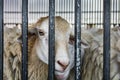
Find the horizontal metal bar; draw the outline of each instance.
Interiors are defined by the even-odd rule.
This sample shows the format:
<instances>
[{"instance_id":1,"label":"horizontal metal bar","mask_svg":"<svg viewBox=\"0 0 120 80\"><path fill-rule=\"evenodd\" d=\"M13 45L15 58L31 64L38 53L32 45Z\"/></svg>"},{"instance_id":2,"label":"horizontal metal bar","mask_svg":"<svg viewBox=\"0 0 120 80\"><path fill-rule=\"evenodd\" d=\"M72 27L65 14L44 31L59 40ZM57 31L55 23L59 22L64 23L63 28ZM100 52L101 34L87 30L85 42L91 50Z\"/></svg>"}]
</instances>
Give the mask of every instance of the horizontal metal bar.
<instances>
[{"instance_id":1,"label":"horizontal metal bar","mask_svg":"<svg viewBox=\"0 0 120 80\"><path fill-rule=\"evenodd\" d=\"M80 45L81 37L81 0L75 0L75 80L81 80L81 43Z\"/></svg>"},{"instance_id":2,"label":"horizontal metal bar","mask_svg":"<svg viewBox=\"0 0 120 80\"><path fill-rule=\"evenodd\" d=\"M27 80L28 78L27 74L28 74L27 68L28 68L27 62L28 62L27 58L28 60L27 56L28 50L27 44L28 46L27 42L28 43L27 39L27 35L28 23L28 0L22 0L22 77L21 75L22 79L23 80Z\"/></svg>"},{"instance_id":3,"label":"horizontal metal bar","mask_svg":"<svg viewBox=\"0 0 120 80\"><path fill-rule=\"evenodd\" d=\"M16 25L20 24L21 26L22 22L20 23L16 23L12 22L14 23L4 23L4 25Z\"/></svg>"},{"instance_id":4,"label":"horizontal metal bar","mask_svg":"<svg viewBox=\"0 0 120 80\"><path fill-rule=\"evenodd\" d=\"M3 80L3 46L4 48L3 41L3 0L0 0L0 80Z\"/></svg>"},{"instance_id":5,"label":"horizontal metal bar","mask_svg":"<svg viewBox=\"0 0 120 80\"><path fill-rule=\"evenodd\" d=\"M50 13L47 11L29 11L29 13ZM57 11L54 13L74 13L74 11ZM4 13L21 13L23 12L17 11L4 11Z\"/></svg>"},{"instance_id":6,"label":"horizontal metal bar","mask_svg":"<svg viewBox=\"0 0 120 80\"><path fill-rule=\"evenodd\" d=\"M47 14L50 12L46 11L29 11L29 14L34 14L32 13L37 14L41 14L39 13L44 14L46 13ZM4 11L5 14L14 14L12 13L16 14L21 13L19 14L23 13L19 11ZM103 11L81 11L81 13L103 13ZM74 11L57 11L54 13L62 13L60 14L64 13L62 14L67 13L74 13ZM112 13L120 13L120 11L119 11L113 10L115 11L109 11Z\"/></svg>"},{"instance_id":7,"label":"horizontal metal bar","mask_svg":"<svg viewBox=\"0 0 120 80\"><path fill-rule=\"evenodd\" d=\"M85 22L87 23L81 23L81 25L87 25L91 24L96 25L103 25L103 23L89 23ZM18 24L22 25L22 23L13 23L15 22L11 23L5 23L4 21L4 25L20 25ZM116 23L112 23L109 25L117 25L117 21ZM31 25L34 23L29 23ZM119 24L120 26L120 23ZM73 25L74 25L74 24L73 23Z\"/></svg>"},{"instance_id":8,"label":"horizontal metal bar","mask_svg":"<svg viewBox=\"0 0 120 80\"><path fill-rule=\"evenodd\" d=\"M54 76L55 66L55 18L54 20L55 16L55 0L49 0L49 62L48 75L48 80L54 80Z\"/></svg>"},{"instance_id":9,"label":"horizontal metal bar","mask_svg":"<svg viewBox=\"0 0 120 80\"><path fill-rule=\"evenodd\" d=\"M104 18L103 22L104 30L104 47L103 51L104 53L103 56L104 54L103 59L104 59L103 66L103 80L110 80L110 0L104 0Z\"/></svg>"}]
</instances>

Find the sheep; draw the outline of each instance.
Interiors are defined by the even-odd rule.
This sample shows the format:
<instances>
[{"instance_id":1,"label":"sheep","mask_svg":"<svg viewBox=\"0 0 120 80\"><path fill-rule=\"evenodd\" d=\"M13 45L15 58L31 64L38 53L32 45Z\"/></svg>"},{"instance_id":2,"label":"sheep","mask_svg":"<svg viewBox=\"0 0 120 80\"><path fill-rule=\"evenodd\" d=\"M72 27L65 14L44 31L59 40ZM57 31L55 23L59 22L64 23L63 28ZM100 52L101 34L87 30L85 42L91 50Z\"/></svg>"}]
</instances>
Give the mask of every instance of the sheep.
<instances>
[{"instance_id":1,"label":"sheep","mask_svg":"<svg viewBox=\"0 0 120 80\"><path fill-rule=\"evenodd\" d=\"M48 72L48 28L49 30L48 23L48 17L42 17L34 24L30 27L28 27L29 31L28 29L28 79L31 80L47 80ZM72 30L69 23L64 19L59 16L56 16L55 19L55 78L58 80L67 80L68 77L69 75L70 70L73 68L74 64L74 37L71 33L71 29ZM12 52L12 51L15 51L14 48L10 49L10 50L8 53L7 47L13 47L13 46L17 41L15 43L14 42L8 45L6 45L5 50L5 54L8 55L10 55L5 58L5 67L8 68L8 67L11 69L5 69L5 75L7 76L8 80L21 80L20 76L22 75L17 73L18 72L20 73L21 69L21 47L21 43L18 44L18 47L16 47L18 51L14 52ZM11 58L16 57L18 57L15 63L14 67L13 66L13 64L9 65L8 66L8 62L10 62L9 58L10 59L15 60ZM8 36L5 43L3 44L7 44L8 42L8 40L12 41L13 38L9 39L9 38L9 36ZM9 34L13 35L11 30L9 33ZM17 67L16 70L17 70L16 72L13 68L16 67ZM13 56L9 56L11 55L11 51L12 53L12 55L14 54L14 56ZM82 48L83 53L84 51L84 49L86 48ZM74 79L70 78L68 80L72 80ZM20 38L18 38L19 39L18 41L21 42L20 39ZM14 70L16 74L12 74L14 73ZM20 32L19 35L21 35ZM18 78L15 77L18 76ZM13 32L14 34L14 31Z\"/></svg>"},{"instance_id":2,"label":"sheep","mask_svg":"<svg viewBox=\"0 0 120 80\"><path fill-rule=\"evenodd\" d=\"M83 32L82 33L82 38L84 42L90 46L85 52L83 59L82 74L82 80L102 80L103 78L103 30L101 29L90 29L88 30L87 30ZM110 73L110 80L119 80L120 78L120 69L119 71L120 67L120 46L119 48L120 42L120 32L119 28L114 28L112 29L111 30L111 46L110 67L111 72Z\"/></svg>"},{"instance_id":3,"label":"sheep","mask_svg":"<svg viewBox=\"0 0 120 80\"><path fill-rule=\"evenodd\" d=\"M12 80L16 80L21 79L20 62L21 64L21 46L17 41L16 43L17 39L21 34L21 30L17 28L19 27L8 28L6 25L4 28L4 80L9 80L7 79Z\"/></svg>"}]
</instances>

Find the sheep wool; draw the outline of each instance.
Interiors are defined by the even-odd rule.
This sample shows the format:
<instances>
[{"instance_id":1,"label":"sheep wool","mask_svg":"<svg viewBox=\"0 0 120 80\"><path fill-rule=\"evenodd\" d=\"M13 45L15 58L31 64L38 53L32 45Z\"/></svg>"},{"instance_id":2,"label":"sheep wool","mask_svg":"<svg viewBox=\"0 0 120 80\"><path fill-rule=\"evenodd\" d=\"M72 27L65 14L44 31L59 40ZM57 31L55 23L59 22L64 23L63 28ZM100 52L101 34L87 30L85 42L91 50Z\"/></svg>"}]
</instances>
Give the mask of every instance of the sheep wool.
<instances>
[{"instance_id":1,"label":"sheep wool","mask_svg":"<svg viewBox=\"0 0 120 80\"><path fill-rule=\"evenodd\" d=\"M21 80L21 69L20 71L21 65L21 45L17 42L17 38L21 35L21 30L16 27L11 28L5 27L4 28L4 78L3 76L4 80Z\"/></svg>"},{"instance_id":2,"label":"sheep wool","mask_svg":"<svg viewBox=\"0 0 120 80\"><path fill-rule=\"evenodd\" d=\"M82 39L86 41L90 46L90 48L85 51L84 60L83 59L82 75L82 80L102 80L103 78L103 30L101 29L90 29L92 30L87 30L87 32L84 31L82 34ZM110 80L120 80L120 46L119 48L120 44L120 30L117 28L114 29L116 30L112 29L111 32L111 45L110 60Z\"/></svg>"}]
</instances>

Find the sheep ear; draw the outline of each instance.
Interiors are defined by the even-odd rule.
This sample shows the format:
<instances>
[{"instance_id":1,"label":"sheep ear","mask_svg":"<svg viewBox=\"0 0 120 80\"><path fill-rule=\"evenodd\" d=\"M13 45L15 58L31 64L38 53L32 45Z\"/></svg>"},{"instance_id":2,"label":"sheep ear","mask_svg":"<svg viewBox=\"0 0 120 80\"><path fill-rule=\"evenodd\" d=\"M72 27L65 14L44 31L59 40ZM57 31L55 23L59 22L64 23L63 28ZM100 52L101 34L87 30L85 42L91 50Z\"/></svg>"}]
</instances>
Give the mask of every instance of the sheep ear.
<instances>
[{"instance_id":1,"label":"sheep ear","mask_svg":"<svg viewBox=\"0 0 120 80\"><path fill-rule=\"evenodd\" d=\"M28 29L28 36L32 36L37 34L37 29L35 28L31 28L33 29ZM21 36L17 38L17 42L22 43L22 34Z\"/></svg>"},{"instance_id":2,"label":"sheep ear","mask_svg":"<svg viewBox=\"0 0 120 80\"><path fill-rule=\"evenodd\" d=\"M28 29L28 34L34 34L32 35L37 34L37 28L31 28L33 29Z\"/></svg>"}]
</instances>

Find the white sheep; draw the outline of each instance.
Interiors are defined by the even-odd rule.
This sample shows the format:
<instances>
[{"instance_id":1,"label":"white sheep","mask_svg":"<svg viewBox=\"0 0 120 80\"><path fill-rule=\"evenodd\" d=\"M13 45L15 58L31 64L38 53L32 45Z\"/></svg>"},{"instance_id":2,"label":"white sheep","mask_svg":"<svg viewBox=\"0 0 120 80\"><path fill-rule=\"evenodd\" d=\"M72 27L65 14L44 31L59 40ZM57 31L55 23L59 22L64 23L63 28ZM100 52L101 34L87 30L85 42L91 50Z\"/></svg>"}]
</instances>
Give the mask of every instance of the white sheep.
<instances>
[{"instance_id":1,"label":"white sheep","mask_svg":"<svg viewBox=\"0 0 120 80\"><path fill-rule=\"evenodd\" d=\"M31 26L33 27L29 27L28 33L29 31L28 38L28 79L31 80L47 80L48 72L48 33L49 35L48 31L49 27L48 22L48 17L44 17L40 19L36 22L36 23ZM55 18L55 75L57 80L67 80L67 79L69 75L70 70L73 68L74 64L74 45L73 47L74 40L71 33L71 28L68 22L64 19L58 16L56 17ZM7 76L8 80L13 80L13 79L17 80L20 79L21 74L20 74L16 73L19 71L19 73L20 73L21 67L21 48L19 43L18 48L16 47L17 51L18 49L17 53L15 52L12 52L12 55L15 53L15 57L19 57L16 59L18 60L14 60L12 56L11 56L7 56L5 62L5 67L8 68L8 67L11 69L5 69L5 75ZM5 49L5 53L6 55L10 55L11 53L9 52L14 51L15 51L13 45L16 43L12 43L12 44L6 46ZM8 66L8 62L10 62L9 58L10 58L14 61L12 63L15 61L16 61L14 67L13 66L13 64L9 65ZM12 42L13 40L12 36L10 40L8 37L10 36L8 36L6 40L7 41L11 40ZM8 53L7 48L7 47L13 47ZM18 66L16 69L17 71L16 71L13 69L15 67ZM12 31L7 32L12 35ZM82 51L84 51L84 48L82 48ZM74 80L70 78L69 78L69 80ZM15 41L16 39L16 34L15 36ZM9 42L5 42L6 45L7 43ZM18 78L15 77L18 76ZM15 72L16 74L13 73ZM20 54L17 54L18 53ZM10 77L12 78L9 78Z\"/></svg>"},{"instance_id":2,"label":"white sheep","mask_svg":"<svg viewBox=\"0 0 120 80\"><path fill-rule=\"evenodd\" d=\"M86 43L87 44L91 47L89 48L85 51L82 70L82 80L102 80L103 78L103 30L101 29L92 29L82 32L82 38ZM110 54L111 52L110 56L111 54L110 59L110 79L113 80L119 80L120 78L120 69L119 71L120 67L120 46L119 48L120 44L120 32L119 28L115 28L111 30L111 50Z\"/></svg>"},{"instance_id":3,"label":"white sheep","mask_svg":"<svg viewBox=\"0 0 120 80\"><path fill-rule=\"evenodd\" d=\"M16 80L21 79L21 71L20 70L21 66L20 68L21 60L21 46L17 41L16 43L17 38L21 35L21 30L17 28L19 27L8 28L6 25L4 28L4 80L9 80L7 79L12 80Z\"/></svg>"}]
</instances>

